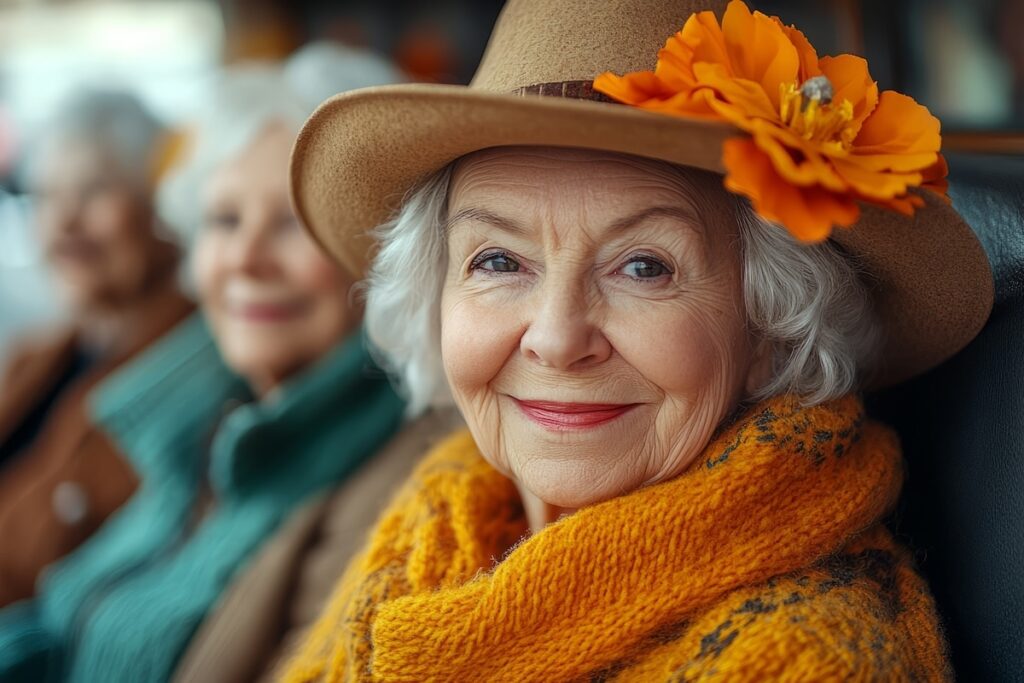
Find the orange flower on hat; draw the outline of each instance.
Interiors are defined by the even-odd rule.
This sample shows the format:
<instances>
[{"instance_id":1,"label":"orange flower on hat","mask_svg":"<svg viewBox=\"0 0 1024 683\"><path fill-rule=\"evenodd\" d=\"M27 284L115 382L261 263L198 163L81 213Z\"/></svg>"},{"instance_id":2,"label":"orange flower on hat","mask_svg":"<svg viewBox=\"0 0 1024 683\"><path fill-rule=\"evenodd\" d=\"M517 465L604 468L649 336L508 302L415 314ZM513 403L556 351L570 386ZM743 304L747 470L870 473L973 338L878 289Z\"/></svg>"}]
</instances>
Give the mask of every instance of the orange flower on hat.
<instances>
[{"instance_id":1,"label":"orange flower on hat","mask_svg":"<svg viewBox=\"0 0 1024 683\"><path fill-rule=\"evenodd\" d=\"M865 59L851 55L820 58L800 30L783 25L778 18L751 11L741 0L731 1L720 24L710 10L692 15L680 32L670 37L659 54L655 70L624 75L603 74L594 81L594 89L626 104L660 113L727 121L750 135L726 141L723 152L726 188L749 198L762 217L783 225L798 238L809 243L827 239L834 225L848 227L860 217L859 201L910 214L925 201L910 188L927 188L945 197L947 168L941 154L940 122L912 98L893 91L880 92L870 76Z\"/></svg>"}]
</instances>

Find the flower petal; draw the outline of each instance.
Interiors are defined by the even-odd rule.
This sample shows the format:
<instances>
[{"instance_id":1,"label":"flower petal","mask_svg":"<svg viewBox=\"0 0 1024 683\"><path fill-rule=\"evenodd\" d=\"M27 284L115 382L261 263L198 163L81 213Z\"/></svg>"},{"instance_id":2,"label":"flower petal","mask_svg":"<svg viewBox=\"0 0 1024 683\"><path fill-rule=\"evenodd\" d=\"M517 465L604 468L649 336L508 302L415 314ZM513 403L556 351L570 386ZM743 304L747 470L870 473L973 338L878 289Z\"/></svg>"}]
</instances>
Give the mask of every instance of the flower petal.
<instances>
[{"instance_id":1,"label":"flower petal","mask_svg":"<svg viewBox=\"0 0 1024 683\"><path fill-rule=\"evenodd\" d=\"M656 76L650 72L638 72L621 76L606 72L595 79L593 86L596 91L601 92L619 101L653 112L679 116L705 118L719 120L720 116L708 106L706 98L700 90L677 92L666 90Z\"/></svg>"},{"instance_id":2,"label":"flower petal","mask_svg":"<svg viewBox=\"0 0 1024 683\"><path fill-rule=\"evenodd\" d=\"M779 85L797 80L799 66L799 60L796 49L776 21L759 12L752 13L741 0L731 0L725 12L722 22L722 29L733 75L737 77L758 83L770 101L775 112L779 110Z\"/></svg>"},{"instance_id":3,"label":"flower petal","mask_svg":"<svg viewBox=\"0 0 1024 683\"><path fill-rule=\"evenodd\" d=\"M743 118L758 117L778 121L778 108L774 106L759 83L747 79L731 77L722 65L706 63L694 64L694 71L699 84L714 89L717 98L736 107L730 111L742 113Z\"/></svg>"},{"instance_id":4,"label":"flower petal","mask_svg":"<svg viewBox=\"0 0 1024 683\"><path fill-rule=\"evenodd\" d=\"M698 91L680 93L669 99L661 100L653 99L638 105L639 108L658 113L684 117L691 117L721 120L721 116L708 105L708 98L705 91L697 90Z\"/></svg>"},{"instance_id":5,"label":"flower petal","mask_svg":"<svg viewBox=\"0 0 1024 683\"><path fill-rule=\"evenodd\" d=\"M637 72L619 76L607 71L596 78L593 85L594 89L624 103L640 106L647 101L669 99L679 92L668 88L662 80L652 72Z\"/></svg>"},{"instance_id":6,"label":"flower petal","mask_svg":"<svg viewBox=\"0 0 1024 683\"><path fill-rule=\"evenodd\" d=\"M856 192L863 196L878 199L889 199L906 194L908 188L918 186L922 180L922 174L914 172L901 173L890 171L876 171L869 169L858 163L856 159L833 159L833 164L837 171Z\"/></svg>"},{"instance_id":7,"label":"flower petal","mask_svg":"<svg viewBox=\"0 0 1024 683\"><path fill-rule=\"evenodd\" d=\"M879 98L878 86L871 78L866 60L860 57L846 54L833 57L825 57L820 62L821 72L828 77L833 86L834 93L833 102L840 103L846 98L853 106L853 119L850 124L855 134L860 128L863 122L876 108Z\"/></svg>"},{"instance_id":8,"label":"flower petal","mask_svg":"<svg viewBox=\"0 0 1024 683\"><path fill-rule=\"evenodd\" d=\"M779 18L772 16L772 20L776 22L797 51L799 66L797 77L797 85L808 79L822 74L817 53L804 34L793 26L784 25Z\"/></svg>"},{"instance_id":9,"label":"flower petal","mask_svg":"<svg viewBox=\"0 0 1024 683\"><path fill-rule=\"evenodd\" d=\"M862 155L886 154L893 155L933 154L939 151L941 144L939 120L930 114L927 108L915 102L912 98L894 91L885 91L880 94L878 105L865 120L853 144L855 154ZM933 157L929 164L935 161Z\"/></svg>"},{"instance_id":10,"label":"flower petal","mask_svg":"<svg viewBox=\"0 0 1024 683\"><path fill-rule=\"evenodd\" d=\"M862 201L879 207L885 209L895 211L909 217L912 216L916 208L924 207L925 202L918 194L908 193L906 195L885 200L881 200L868 198L861 198Z\"/></svg>"},{"instance_id":11,"label":"flower petal","mask_svg":"<svg viewBox=\"0 0 1024 683\"><path fill-rule=\"evenodd\" d=\"M756 212L763 217L782 225L799 240L806 242L820 242L830 236L833 225L848 226L855 223L861 212L855 201L846 196L830 192L819 187L797 187L779 177L767 156L749 139L728 139L723 146L723 161L728 173L725 179L725 188L749 198Z\"/></svg>"},{"instance_id":12,"label":"flower petal","mask_svg":"<svg viewBox=\"0 0 1024 683\"><path fill-rule=\"evenodd\" d=\"M920 172L935 164L939 155L933 152L914 154L863 154L855 149L844 157L869 170L876 171L891 171L904 173L911 172ZM831 155L837 158L841 155Z\"/></svg>"},{"instance_id":13,"label":"flower petal","mask_svg":"<svg viewBox=\"0 0 1024 683\"><path fill-rule=\"evenodd\" d=\"M936 193L949 204L952 200L947 196L949 184L947 178L949 169L946 161L940 153L935 164L921 172L923 177L921 187Z\"/></svg>"},{"instance_id":14,"label":"flower petal","mask_svg":"<svg viewBox=\"0 0 1024 683\"><path fill-rule=\"evenodd\" d=\"M695 48L699 53L711 58L717 58L724 64L727 59L723 40L717 20L712 12L703 12L690 16L682 31L669 37L659 54L655 72L645 71L618 76L610 72L603 73L595 79L593 86L596 91L601 92L619 101L653 111L678 115L695 115L707 118L717 118L714 113L705 103L706 98L697 92L698 84L692 70Z\"/></svg>"},{"instance_id":15,"label":"flower petal","mask_svg":"<svg viewBox=\"0 0 1024 683\"><path fill-rule=\"evenodd\" d=\"M692 69L692 50L676 34L669 39L665 47L658 52L658 59L654 73L662 84L667 88L677 92L692 90L697 85Z\"/></svg>"},{"instance_id":16,"label":"flower petal","mask_svg":"<svg viewBox=\"0 0 1024 683\"><path fill-rule=\"evenodd\" d=\"M732 74L724 37L717 18L712 11L702 11L691 16L677 35L680 41L688 48L688 53L680 46L674 46L674 52L681 57L685 57L687 63L691 65L698 62L721 64Z\"/></svg>"},{"instance_id":17,"label":"flower petal","mask_svg":"<svg viewBox=\"0 0 1024 683\"><path fill-rule=\"evenodd\" d=\"M754 122L752 133L754 142L761 151L768 155L776 172L787 181L804 187L816 185L820 185L832 191L841 192L848 189L847 183L836 173L828 159L819 154L813 145L796 136L786 129L758 120Z\"/></svg>"}]
</instances>

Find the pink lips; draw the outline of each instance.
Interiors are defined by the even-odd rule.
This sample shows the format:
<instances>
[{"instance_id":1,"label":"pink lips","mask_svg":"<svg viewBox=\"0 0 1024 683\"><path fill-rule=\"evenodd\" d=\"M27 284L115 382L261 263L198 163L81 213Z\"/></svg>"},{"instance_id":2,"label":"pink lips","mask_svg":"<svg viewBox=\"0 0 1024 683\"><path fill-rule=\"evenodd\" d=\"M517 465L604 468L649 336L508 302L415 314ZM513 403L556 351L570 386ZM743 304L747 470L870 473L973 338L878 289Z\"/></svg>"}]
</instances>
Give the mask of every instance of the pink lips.
<instances>
[{"instance_id":1,"label":"pink lips","mask_svg":"<svg viewBox=\"0 0 1024 683\"><path fill-rule=\"evenodd\" d=\"M259 323L269 323L282 322L294 318L301 311L301 307L296 305L266 304L246 304L233 307L234 315L250 322Z\"/></svg>"},{"instance_id":2,"label":"pink lips","mask_svg":"<svg viewBox=\"0 0 1024 683\"><path fill-rule=\"evenodd\" d=\"M91 240L79 237L65 237L52 244L49 249L51 255L55 258L60 260L78 263L89 263L97 259L102 251L98 245Z\"/></svg>"},{"instance_id":3,"label":"pink lips","mask_svg":"<svg viewBox=\"0 0 1024 683\"><path fill-rule=\"evenodd\" d=\"M637 404L600 404L566 403L539 401L514 400L527 417L542 426L553 430L586 429L596 427L612 421L634 408Z\"/></svg>"}]
</instances>

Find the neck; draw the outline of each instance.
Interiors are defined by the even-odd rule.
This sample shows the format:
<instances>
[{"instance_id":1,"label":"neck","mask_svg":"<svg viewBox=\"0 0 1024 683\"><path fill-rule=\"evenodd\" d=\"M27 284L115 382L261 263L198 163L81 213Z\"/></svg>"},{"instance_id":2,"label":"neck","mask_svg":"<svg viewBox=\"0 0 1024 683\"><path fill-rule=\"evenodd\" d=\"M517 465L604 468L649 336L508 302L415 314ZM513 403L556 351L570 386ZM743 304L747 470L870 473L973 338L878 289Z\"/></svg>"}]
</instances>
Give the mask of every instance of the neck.
<instances>
[{"instance_id":1,"label":"neck","mask_svg":"<svg viewBox=\"0 0 1024 683\"><path fill-rule=\"evenodd\" d=\"M83 345L102 356L116 356L128 352L156 334L183 314L186 301L178 289L172 269L167 275L147 288L137 296L114 307L100 307L83 310L78 316L77 327Z\"/></svg>"},{"instance_id":2,"label":"neck","mask_svg":"<svg viewBox=\"0 0 1024 683\"><path fill-rule=\"evenodd\" d=\"M254 396L261 401L274 400L276 394L282 386L296 376L302 374L312 366L323 362L324 358L337 353L340 346L345 345L358 328L362 321L361 310L353 308L350 318L332 343L319 357L303 362L295 362L287 366L285 371L271 372L269 367L265 366L261 367L262 372L241 372Z\"/></svg>"},{"instance_id":3,"label":"neck","mask_svg":"<svg viewBox=\"0 0 1024 683\"><path fill-rule=\"evenodd\" d=\"M517 487L523 502L525 512L531 533L536 533L542 530L549 524L556 521L563 516L571 514L576 510L551 505L545 502L517 483Z\"/></svg>"},{"instance_id":4,"label":"neck","mask_svg":"<svg viewBox=\"0 0 1024 683\"><path fill-rule=\"evenodd\" d=\"M289 376L288 384L273 391L270 396L239 409L250 413L254 420L241 420L218 431L217 444L211 456L211 478L216 491L262 481L266 486L295 487L292 491L327 485L353 469L375 450L395 429L400 422L403 405L383 375L367 371L369 358L359 339L351 339L318 361L318 367L299 376ZM235 439L249 432L258 422L261 434L277 437L255 441ZM286 442L294 445L283 452L274 445ZM351 409L338 411L339 405L347 405Z\"/></svg>"}]
</instances>

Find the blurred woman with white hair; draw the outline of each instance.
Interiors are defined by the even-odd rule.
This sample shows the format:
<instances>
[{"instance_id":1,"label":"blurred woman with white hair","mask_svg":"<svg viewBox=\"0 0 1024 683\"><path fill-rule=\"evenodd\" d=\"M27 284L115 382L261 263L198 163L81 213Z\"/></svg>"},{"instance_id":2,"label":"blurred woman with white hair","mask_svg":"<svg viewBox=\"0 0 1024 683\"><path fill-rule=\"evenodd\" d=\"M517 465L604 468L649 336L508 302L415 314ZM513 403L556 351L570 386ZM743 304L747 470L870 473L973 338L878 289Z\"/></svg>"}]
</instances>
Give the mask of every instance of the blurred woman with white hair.
<instances>
[{"instance_id":1,"label":"blurred woman with white hair","mask_svg":"<svg viewBox=\"0 0 1024 683\"><path fill-rule=\"evenodd\" d=\"M279 66L241 66L218 80L207 111L195 124L184 160L160 188L159 205L168 222L185 235L202 316L184 325L96 394L96 418L133 459L142 483L138 494L87 544L48 573L37 600L0 614L0 679L55 677L73 681L168 680L200 624L238 573L273 535L293 527L292 514L306 515L327 492L343 495L349 482L382 479L385 488L404 475L426 438L422 426L398 434L405 406L367 355L360 330L361 309L349 300L352 276L324 255L300 227L287 198L287 163L292 140L301 122L325 93L398 78L387 65L360 52L315 45ZM279 637L278 615L268 609L249 616L247 629L270 623L267 631ZM274 640L263 639L243 658L252 664L271 653ZM364 494L357 503L369 509L349 519L371 522L379 501Z\"/></svg>"},{"instance_id":2,"label":"blurred woman with white hair","mask_svg":"<svg viewBox=\"0 0 1024 683\"><path fill-rule=\"evenodd\" d=\"M58 329L39 332L15 345L0 379L0 606L32 596L39 572L86 540L134 491L137 482L132 469L109 439L99 432L89 418L86 397L93 387L190 313L192 305L179 291L176 278L180 252L162 231L153 209L153 192L165 143L164 128L134 97L122 92L87 90L72 95L58 107L28 158L27 183L33 194L37 229L46 260L67 303L71 320Z\"/></svg>"}]
</instances>

